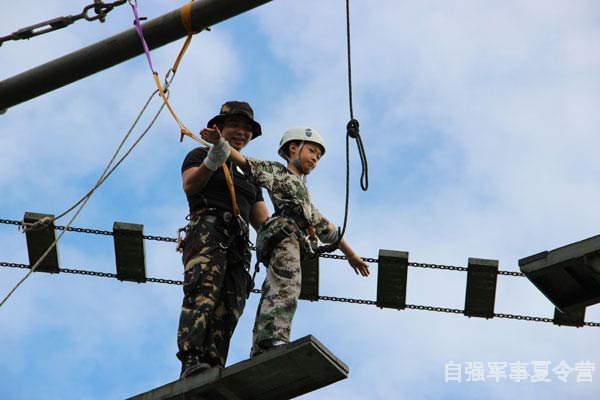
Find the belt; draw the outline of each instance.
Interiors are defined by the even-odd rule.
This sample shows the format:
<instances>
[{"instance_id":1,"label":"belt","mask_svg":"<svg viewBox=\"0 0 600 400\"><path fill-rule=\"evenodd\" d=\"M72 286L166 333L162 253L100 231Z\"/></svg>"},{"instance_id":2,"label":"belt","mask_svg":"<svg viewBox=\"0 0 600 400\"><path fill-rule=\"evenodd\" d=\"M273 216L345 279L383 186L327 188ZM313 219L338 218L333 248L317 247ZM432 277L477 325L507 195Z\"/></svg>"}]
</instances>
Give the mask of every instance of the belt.
<instances>
[{"instance_id":1,"label":"belt","mask_svg":"<svg viewBox=\"0 0 600 400\"><path fill-rule=\"evenodd\" d=\"M205 208L190 213L188 216L188 220L197 220L201 218L209 222L215 222L219 219L228 224L234 217L233 213L226 211L221 210L217 208Z\"/></svg>"},{"instance_id":2,"label":"belt","mask_svg":"<svg viewBox=\"0 0 600 400\"><path fill-rule=\"evenodd\" d=\"M307 229L310 224L308 222L304 216L302 216L295 212L291 212L287 210L283 209L279 210L277 210L274 214L274 216L280 216L289 218L293 219L301 230L303 230Z\"/></svg>"},{"instance_id":3,"label":"belt","mask_svg":"<svg viewBox=\"0 0 600 400\"><path fill-rule=\"evenodd\" d=\"M237 219L232 212L226 211L216 208L205 208L193 212L188 215L188 219L192 221L197 221L201 219L209 223L213 223L222 222L227 225L231 224L233 222L237 221L240 231L244 234L248 234L248 224L240 215Z\"/></svg>"}]
</instances>

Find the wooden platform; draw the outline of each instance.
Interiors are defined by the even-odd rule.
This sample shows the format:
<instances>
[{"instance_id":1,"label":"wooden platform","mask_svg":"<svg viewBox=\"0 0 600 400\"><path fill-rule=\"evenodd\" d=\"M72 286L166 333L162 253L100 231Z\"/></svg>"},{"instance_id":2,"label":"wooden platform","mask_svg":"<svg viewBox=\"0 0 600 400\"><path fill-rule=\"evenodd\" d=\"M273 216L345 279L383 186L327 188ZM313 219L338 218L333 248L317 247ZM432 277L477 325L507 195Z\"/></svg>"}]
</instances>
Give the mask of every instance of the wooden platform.
<instances>
[{"instance_id":1,"label":"wooden platform","mask_svg":"<svg viewBox=\"0 0 600 400\"><path fill-rule=\"evenodd\" d=\"M224 369L215 367L191 378L181 379L130 398L129 400L275 400L290 399L310 392L348 377L349 368L313 336L309 335L259 356L238 363Z\"/></svg>"}]
</instances>

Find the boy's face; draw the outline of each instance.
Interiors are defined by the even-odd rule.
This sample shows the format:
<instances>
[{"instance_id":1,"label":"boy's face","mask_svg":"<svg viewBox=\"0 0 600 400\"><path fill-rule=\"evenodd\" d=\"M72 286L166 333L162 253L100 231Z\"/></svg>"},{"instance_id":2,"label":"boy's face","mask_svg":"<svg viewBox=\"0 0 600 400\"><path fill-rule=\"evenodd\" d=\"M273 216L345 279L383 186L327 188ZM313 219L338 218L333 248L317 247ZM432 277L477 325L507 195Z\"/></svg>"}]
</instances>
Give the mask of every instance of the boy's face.
<instances>
[{"instance_id":1,"label":"boy's face","mask_svg":"<svg viewBox=\"0 0 600 400\"><path fill-rule=\"evenodd\" d=\"M308 174L315 169L321 157L322 153L320 146L310 142L305 142L299 152L298 159L300 162L302 169L302 173ZM294 143L290 145L290 155L294 158L298 154L298 150L299 146Z\"/></svg>"},{"instance_id":2,"label":"boy's face","mask_svg":"<svg viewBox=\"0 0 600 400\"><path fill-rule=\"evenodd\" d=\"M223 122L223 127L221 131L224 139L234 148L239 151L246 146L251 139L252 135L252 126L248 118L240 115L236 115L228 118Z\"/></svg>"}]
</instances>

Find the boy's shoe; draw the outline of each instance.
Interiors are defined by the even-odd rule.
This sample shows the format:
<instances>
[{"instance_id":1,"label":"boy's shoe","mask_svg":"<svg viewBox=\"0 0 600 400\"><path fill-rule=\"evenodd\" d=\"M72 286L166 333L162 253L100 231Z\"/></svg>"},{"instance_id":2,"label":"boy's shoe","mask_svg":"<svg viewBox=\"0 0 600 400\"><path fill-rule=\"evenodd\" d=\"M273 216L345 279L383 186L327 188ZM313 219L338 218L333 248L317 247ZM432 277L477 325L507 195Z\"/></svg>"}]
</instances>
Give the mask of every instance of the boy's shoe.
<instances>
[{"instance_id":1,"label":"boy's shoe","mask_svg":"<svg viewBox=\"0 0 600 400\"><path fill-rule=\"evenodd\" d=\"M253 357L258 355L263 354L278 347L288 344L289 343L283 340L274 338L269 338L271 339L265 339L261 341L257 344L257 348L255 352L253 353Z\"/></svg>"}]
</instances>

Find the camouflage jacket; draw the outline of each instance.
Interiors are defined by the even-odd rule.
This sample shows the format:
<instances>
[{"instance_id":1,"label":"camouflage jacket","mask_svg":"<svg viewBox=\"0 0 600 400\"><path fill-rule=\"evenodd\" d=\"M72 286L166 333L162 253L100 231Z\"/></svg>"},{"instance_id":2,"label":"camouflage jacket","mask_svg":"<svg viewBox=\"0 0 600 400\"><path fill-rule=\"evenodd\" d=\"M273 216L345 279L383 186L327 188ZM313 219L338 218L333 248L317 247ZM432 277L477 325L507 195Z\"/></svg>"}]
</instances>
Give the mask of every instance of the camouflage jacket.
<instances>
[{"instance_id":1,"label":"camouflage jacket","mask_svg":"<svg viewBox=\"0 0 600 400\"><path fill-rule=\"evenodd\" d=\"M327 230L329 222L311 202L310 194L303 180L290 171L287 167L280 163L271 161L260 160L248 157L246 158L250 166L252 178L256 185L265 188L268 192L275 209L275 214L283 210L296 210L307 221L310 226L314 227L317 235Z\"/></svg>"}]
</instances>

